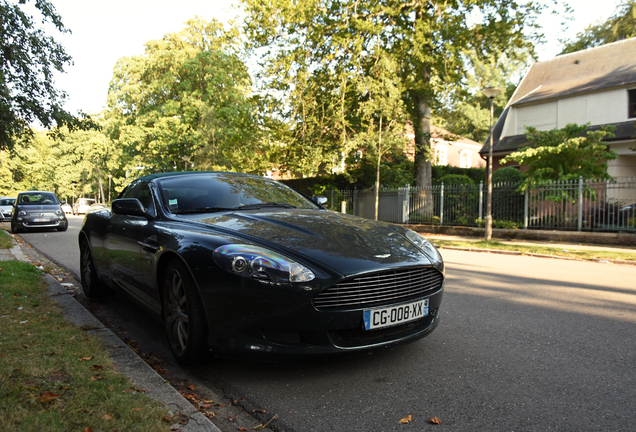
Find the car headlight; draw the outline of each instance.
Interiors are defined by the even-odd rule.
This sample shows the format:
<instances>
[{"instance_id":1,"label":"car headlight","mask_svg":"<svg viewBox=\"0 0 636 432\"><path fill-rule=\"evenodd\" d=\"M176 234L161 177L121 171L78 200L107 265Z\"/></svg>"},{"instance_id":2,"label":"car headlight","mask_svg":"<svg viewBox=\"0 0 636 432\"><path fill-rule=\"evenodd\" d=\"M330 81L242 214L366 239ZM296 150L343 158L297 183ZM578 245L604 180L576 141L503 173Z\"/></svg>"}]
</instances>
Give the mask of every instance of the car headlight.
<instances>
[{"instance_id":1,"label":"car headlight","mask_svg":"<svg viewBox=\"0 0 636 432\"><path fill-rule=\"evenodd\" d=\"M429 258L431 258L434 264L442 262L442 258L439 252L435 246L429 241L415 232L407 229L406 233L406 237L425 253Z\"/></svg>"},{"instance_id":2,"label":"car headlight","mask_svg":"<svg viewBox=\"0 0 636 432\"><path fill-rule=\"evenodd\" d=\"M22 210L18 212L18 216L25 216L27 215L26 211Z\"/></svg>"},{"instance_id":3,"label":"car headlight","mask_svg":"<svg viewBox=\"0 0 636 432\"><path fill-rule=\"evenodd\" d=\"M304 266L280 254L270 250L256 246L231 244L219 247L214 251L213 256L217 264L229 272L242 276L256 279L264 281L279 282L307 282L312 280L316 277L313 272Z\"/></svg>"},{"instance_id":4,"label":"car headlight","mask_svg":"<svg viewBox=\"0 0 636 432\"><path fill-rule=\"evenodd\" d=\"M57 214L58 216L63 214L64 213L60 210L56 210L55 212L56 216Z\"/></svg>"}]
</instances>

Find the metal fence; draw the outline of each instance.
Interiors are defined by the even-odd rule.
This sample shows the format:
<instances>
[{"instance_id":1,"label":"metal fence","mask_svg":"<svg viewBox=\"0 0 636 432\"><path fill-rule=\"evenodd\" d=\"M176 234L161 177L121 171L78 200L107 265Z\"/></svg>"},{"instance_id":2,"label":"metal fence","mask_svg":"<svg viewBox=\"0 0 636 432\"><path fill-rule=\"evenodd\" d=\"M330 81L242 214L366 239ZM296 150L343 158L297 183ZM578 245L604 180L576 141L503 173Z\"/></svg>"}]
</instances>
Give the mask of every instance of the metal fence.
<instances>
[{"instance_id":1,"label":"metal fence","mask_svg":"<svg viewBox=\"0 0 636 432\"><path fill-rule=\"evenodd\" d=\"M549 229L587 231L636 232L636 178L621 178L610 181L593 181L580 179L569 181L545 183L520 193L518 183L493 184L492 211L494 228ZM381 189L379 195L378 220L396 223L467 226L483 226L486 213L487 189L481 182L479 185L436 185L429 188L413 188ZM327 190L324 195L328 198L327 207L332 210L352 214L371 219L375 219L375 190Z\"/></svg>"}]
</instances>

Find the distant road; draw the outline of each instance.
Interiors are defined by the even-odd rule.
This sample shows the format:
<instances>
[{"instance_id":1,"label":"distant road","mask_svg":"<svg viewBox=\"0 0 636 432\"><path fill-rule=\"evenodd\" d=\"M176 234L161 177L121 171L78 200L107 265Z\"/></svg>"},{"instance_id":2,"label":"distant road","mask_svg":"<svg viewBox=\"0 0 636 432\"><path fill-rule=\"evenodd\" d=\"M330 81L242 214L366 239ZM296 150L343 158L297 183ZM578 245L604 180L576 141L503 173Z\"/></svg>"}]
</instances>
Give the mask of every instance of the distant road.
<instances>
[{"instance_id":1,"label":"distant road","mask_svg":"<svg viewBox=\"0 0 636 432\"><path fill-rule=\"evenodd\" d=\"M24 232L19 234L22 238L50 259L71 272L78 281L80 280L80 270L79 262L80 256L78 242L78 235L84 220L84 215L79 216L67 215L69 226L67 231L61 232L50 230L35 232Z\"/></svg>"}]
</instances>

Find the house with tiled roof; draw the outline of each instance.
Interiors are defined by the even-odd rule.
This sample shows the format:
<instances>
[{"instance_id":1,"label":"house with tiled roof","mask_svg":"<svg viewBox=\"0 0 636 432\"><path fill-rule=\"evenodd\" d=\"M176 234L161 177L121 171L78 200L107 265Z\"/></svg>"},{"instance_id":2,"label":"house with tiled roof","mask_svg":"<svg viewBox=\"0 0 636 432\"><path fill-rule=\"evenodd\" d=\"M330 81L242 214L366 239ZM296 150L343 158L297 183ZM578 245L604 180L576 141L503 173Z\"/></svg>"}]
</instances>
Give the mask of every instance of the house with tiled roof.
<instances>
[{"instance_id":1,"label":"house with tiled roof","mask_svg":"<svg viewBox=\"0 0 636 432\"><path fill-rule=\"evenodd\" d=\"M514 151L528 145L525 135L525 126L531 126L540 131L564 128L568 123L589 124L588 130L597 129L605 125L611 125L616 128L614 137L604 139L609 148L617 152L618 158L608 162L608 174L614 177L636 177L636 152L630 149L636 147L636 37L598 47L559 56L553 59L534 63L519 85L493 129L493 170L500 167L499 160ZM488 156L490 136L479 151L483 158Z\"/></svg>"}]
</instances>

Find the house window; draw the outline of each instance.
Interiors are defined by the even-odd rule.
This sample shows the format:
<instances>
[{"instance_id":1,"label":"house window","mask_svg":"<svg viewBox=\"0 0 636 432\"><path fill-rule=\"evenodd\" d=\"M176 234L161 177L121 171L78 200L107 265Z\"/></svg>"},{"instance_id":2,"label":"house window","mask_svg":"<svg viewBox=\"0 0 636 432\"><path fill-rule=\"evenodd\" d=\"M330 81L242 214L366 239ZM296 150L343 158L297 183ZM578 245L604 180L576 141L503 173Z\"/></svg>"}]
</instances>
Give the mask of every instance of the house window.
<instances>
[{"instance_id":1,"label":"house window","mask_svg":"<svg viewBox=\"0 0 636 432\"><path fill-rule=\"evenodd\" d=\"M472 153L471 150L466 149L462 149L460 153L460 168L470 168L471 166Z\"/></svg>"},{"instance_id":2,"label":"house window","mask_svg":"<svg viewBox=\"0 0 636 432\"><path fill-rule=\"evenodd\" d=\"M435 165L447 165L447 148L444 146L438 145L435 149L435 157L434 161Z\"/></svg>"},{"instance_id":3,"label":"house window","mask_svg":"<svg viewBox=\"0 0 636 432\"><path fill-rule=\"evenodd\" d=\"M630 89L632 90L628 90L628 118L636 118L636 89Z\"/></svg>"}]
</instances>

